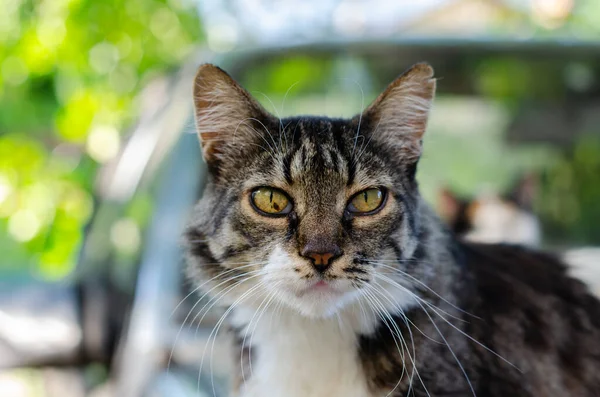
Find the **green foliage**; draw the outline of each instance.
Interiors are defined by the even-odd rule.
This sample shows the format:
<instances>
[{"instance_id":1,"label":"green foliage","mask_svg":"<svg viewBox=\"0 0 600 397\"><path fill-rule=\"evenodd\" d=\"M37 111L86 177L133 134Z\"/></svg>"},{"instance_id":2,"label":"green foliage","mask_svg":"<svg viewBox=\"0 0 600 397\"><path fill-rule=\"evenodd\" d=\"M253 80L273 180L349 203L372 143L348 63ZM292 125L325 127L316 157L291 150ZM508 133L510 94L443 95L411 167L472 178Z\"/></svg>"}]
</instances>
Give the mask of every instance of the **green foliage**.
<instances>
[{"instance_id":1,"label":"green foliage","mask_svg":"<svg viewBox=\"0 0 600 397\"><path fill-rule=\"evenodd\" d=\"M548 226L550 237L558 241L573 240L582 244L596 243L600 242L600 230L597 226L600 222L600 184L598 183L600 174L600 139L596 136L587 136L582 138L570 152L563 155L555 165L548 170L543 186L543 190L538 205L540 211Z\"/></svg>"},{"instance_id":2,"label":"green foliage","mask_svg":"<svg viewBox=\"0 0 600 397\"><path fill-rule=\"evenodd\" d=\"M40 0L0 0L0 100L2 104L0 108L0 250L3 254L2 269L20 272L35 272L44 277L56 278L67 274L73 266L75 253L81 240L82 229L93 210L92 186L98 164L108 160L117 153L121 138L119 133L135 118L135 95L149 78L181 63L201 37L196 11L183 0ZM147 211L144 204L141 209L133 210L132 217L138 218Z\"/></svg>"}]
</instances>

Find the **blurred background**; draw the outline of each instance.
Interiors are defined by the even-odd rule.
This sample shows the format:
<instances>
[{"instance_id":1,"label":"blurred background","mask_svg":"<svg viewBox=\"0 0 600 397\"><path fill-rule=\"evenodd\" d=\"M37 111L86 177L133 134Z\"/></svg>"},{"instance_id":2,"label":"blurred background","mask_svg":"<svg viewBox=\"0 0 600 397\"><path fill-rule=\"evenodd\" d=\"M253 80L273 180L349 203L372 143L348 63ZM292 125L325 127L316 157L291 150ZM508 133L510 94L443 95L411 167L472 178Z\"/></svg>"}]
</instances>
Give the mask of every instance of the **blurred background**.
<instances>
[{"instance_id":1,"label":"blurred background","mask_svg":"<svg viewBox=\"0 0 600 397\"><path fill-rule=\"evenodd\" d=\"M576 261L584 257L586 277L596 281L600 223L600 2L593 0L424 0L418 1L304 0L127 0L0 0L0 167L0 396L74 396L219 395L219 387L206 386L196 367L212 331L211 314L199 328L197 314L211 311L191 297L178 306L190 289L182 277L179 236L193 202L199 197L204 171L192 124L191 89L195 68L202 62L215 62L227 70L273 113L282 116L309 113L340 117L356 114L402 71L415 62L426 60L436 68L438 91L419 172L423 195L459 233L485 228L486 208L495 208L495 219L519 218L504 230L472 234L482 240L503 240L505 236L523 236L521 242L551 249ZM224 358L218 343L213 356Z\"/></svg>"}]
</instances>

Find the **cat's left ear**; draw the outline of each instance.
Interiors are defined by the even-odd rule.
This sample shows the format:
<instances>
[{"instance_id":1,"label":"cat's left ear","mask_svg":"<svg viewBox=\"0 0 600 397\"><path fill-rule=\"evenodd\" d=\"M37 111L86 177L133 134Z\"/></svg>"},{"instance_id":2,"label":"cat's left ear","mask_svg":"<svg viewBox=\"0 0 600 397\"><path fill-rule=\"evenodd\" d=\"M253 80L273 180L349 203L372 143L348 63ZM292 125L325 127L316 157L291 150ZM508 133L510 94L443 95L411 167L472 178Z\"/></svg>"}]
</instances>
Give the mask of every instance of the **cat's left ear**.
<instances>
[{"instance_id":1,"label":"cat's left ear","mask_svg":"<svg viewBox=\"0 0 600 397\"><path fill-rule=\"evenodd\" d=\"M265 125L260 123L272 116L244 89L219 67L209 64L200 65L195 78L193 94L195 109L195 115L196 127L202 147L204 158L209 165L217 166L220 161L228 157L237 157L243 154L248 145L253 145L258 138L255 129Z\"/></svg>"},{"instance_id":2,"label":"cat's left ear","mask_svg":"<svg viewBox=\"0 0 600 397\"><path fill-rule=\"evenodd\" d=\"M420 63L413 66L394 81L385 90L363 113L363 119L369 121L374 139L399 150L403 159L416 162L421 155L422 138L426 129L429 113L435 93L436 81L433 76L434 72L432 67L425 63Z\"/></svg>"}]
</instances>

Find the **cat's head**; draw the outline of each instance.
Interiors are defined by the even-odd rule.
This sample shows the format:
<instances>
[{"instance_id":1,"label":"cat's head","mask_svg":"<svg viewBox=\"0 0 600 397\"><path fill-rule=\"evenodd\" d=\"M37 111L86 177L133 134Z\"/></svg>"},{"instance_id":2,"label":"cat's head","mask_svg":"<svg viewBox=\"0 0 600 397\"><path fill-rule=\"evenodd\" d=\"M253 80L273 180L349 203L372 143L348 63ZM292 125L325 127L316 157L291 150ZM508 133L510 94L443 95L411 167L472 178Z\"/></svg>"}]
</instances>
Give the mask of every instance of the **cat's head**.
<instances>
[{"instance_id":1,"label":"cat's head","mask_svg":"<svg viewBox=\"0 0 600 397\"><path fill-rule=\"evenodd\" d=\"M435 89L432 67L418 63L398 78L362 113L350 119L331 119L323 117L294 117L280 120L269 113L224 71L212 65L201 65L195 80L194 95L197 128L209 174L209 180L186 235L191 272L212 291L213 296L226 296L229 303L248 301L258 295L258 303L270 297L311 317L329 317L368 291L370 284L383 280L413 257L419 241L419 196L415 179L416 165L421 153L422 139Z\"/></svg>"},{"instance_id":2,"label":"cat's head","mask_svg":"<svg viewBox=\"0 0 600 397\"><path fill-rule=\"evenodd\" d=\"M488 192L470 197L462 197L448 188L441 188L438 193L437 207L438 213L456 235L461 236L468 240L487 243L507 242L535 246L539 245L541 241L541 227L538 219L532 210L538 188L538 177L532 173L527 173L517 180L507 194L500 194L493 192Z\"/></svg>"}]
</instances>

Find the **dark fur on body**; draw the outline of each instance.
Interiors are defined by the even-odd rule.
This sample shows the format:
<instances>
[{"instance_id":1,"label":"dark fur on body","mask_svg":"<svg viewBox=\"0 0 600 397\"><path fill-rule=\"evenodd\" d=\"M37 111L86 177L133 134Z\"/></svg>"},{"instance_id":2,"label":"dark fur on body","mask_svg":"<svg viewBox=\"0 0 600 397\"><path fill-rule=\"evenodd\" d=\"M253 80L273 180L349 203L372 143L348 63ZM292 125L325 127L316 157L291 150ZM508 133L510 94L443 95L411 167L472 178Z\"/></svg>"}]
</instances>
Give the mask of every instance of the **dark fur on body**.
<instances>
[{"instance_id":1,"label":"dark fur on body","mask_svg":"<svg viewBox=\"0 0 600 397\"><path fill-rule=\"evenodd\" d=\"M393 83L362 115L349 120L314 117L296 117L279 120L267 114L243 89L216 67L205 65L199 71L195 88L198 129L211 177L186 234L190 276L234 307L257 284L252 281L270 262L274 250L283 250L291 268L276 270L288 278L269 281L295 291L297 284L320 280L347 286L349 303L364 297L358 292L382 285L387 277L416 297L412 305L392 311L388 306L373 330L357 334L356 354L372 396L415 396L600 396L600 305L579 281L567 277L564 266L551 256L513 246L467 244L454 239L420 197L414 177L427 115L423 102L432 99L434 84L429 66L419 65ZM287 192L295 209L284 217L270 218L255 214L249 203L249 191L257 186L274 186ZM380 212L370 217L353 215L344 209L347 201L356 192L373 186L387 188L386 202ZM308 245L338 246L342 253L324 273L317 273L300 252ZM324 318L343 310L342 306L320 307L321 303L285 302L301 316ZM377 295L382 306L392 296L382 293ZM261 295L257 302L248 297L248 306L257 307L265 295ZM243 331L237 330L238 346L243 350ZM261 360L260 349L252 358L253 366ZM244 367L250 358L244 350Z\"/></svg>"}]
</instances>

